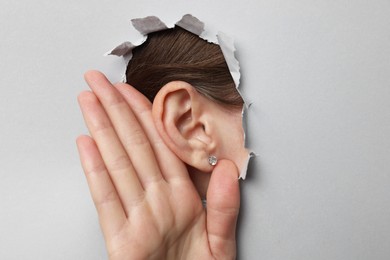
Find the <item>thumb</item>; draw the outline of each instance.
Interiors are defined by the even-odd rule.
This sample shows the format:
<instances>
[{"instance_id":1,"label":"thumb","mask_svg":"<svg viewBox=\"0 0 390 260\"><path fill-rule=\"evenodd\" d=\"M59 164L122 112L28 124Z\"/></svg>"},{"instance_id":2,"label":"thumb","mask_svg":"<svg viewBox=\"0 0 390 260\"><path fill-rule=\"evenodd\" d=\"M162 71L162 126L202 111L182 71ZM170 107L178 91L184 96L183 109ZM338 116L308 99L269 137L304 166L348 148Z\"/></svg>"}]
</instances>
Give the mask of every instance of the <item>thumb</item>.
<instances>
[{"instance_id":1,"label":"thumb","mask_svg":"<svg viewBox=\"0 0 390 260\"><path fill-rule=\"evenodd\" d=\"M218 259L235 259L236 251L236 241L235 237L236 225L240 204L239 182L238 178L239 174L237 169L234 163L228 160L222 160L217 163L211 176L207 194L207 229L211 252Z\"/></svg>"}]
</instances>

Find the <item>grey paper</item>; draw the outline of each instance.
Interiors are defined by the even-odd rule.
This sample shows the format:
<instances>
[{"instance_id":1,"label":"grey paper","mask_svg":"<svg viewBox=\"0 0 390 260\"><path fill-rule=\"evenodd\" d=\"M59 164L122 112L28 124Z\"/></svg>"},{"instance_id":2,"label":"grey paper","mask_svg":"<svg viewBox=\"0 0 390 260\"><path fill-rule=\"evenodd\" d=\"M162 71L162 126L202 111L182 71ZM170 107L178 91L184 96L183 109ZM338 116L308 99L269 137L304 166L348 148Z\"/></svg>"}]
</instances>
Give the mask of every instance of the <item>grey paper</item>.
<instances>
[{"instance_id":1,"label":"grey paper","mask_svg":"<svg viewBox=\"0 0 390 260\"><path fill-rule=\"evenodd\" d=\"M176 24L184 29L197 35L200 36L201 34L204 30L204 23L195 17L189 14L187 14L183 16L181 20L176 23Z\"/></svg>"},{"instance_id":2,"label":"grey paper","mask_svg":"<svg viewBox=\"0 0 390 260\"><path fill-rule=\"evenodd\" d=\"M168 28L160 19L155 16L147 16L149 17L133 19L131 20L134 27L134 28L138 30L141 34L146 35L150 33L163 30L168 29Z\"/></svg>"},{"instance_id":3,"label":"grey paper","mask_svg":"<svg viewBox=\"0 0 390 260\"><path fill-rule=\"evenodd\" d=\"M168 27L165 23L155 16L149 16L144 18L132 19L132 23L135 29L139 31L144 37L136 43L124 42L107 53L107 55L112 55L121 56L128 62L131 58L133 49L145 42L149 33L155 32L172 28L176 25L181 27L186 30L197 35L208 42L214 42L204 35L204 23L190 14L186 14L177 22L175 24ZM239 90L240 76L241 76L239 63L234 54L235 53L234 40L222 32L217 33L217 40L216 44L220 45L221 49L237 90L242 98L244 102L242 115L243 119L244 139L245 140L246 127L244 123L245 117L250 105ZM248 150L248 159L242 169L239 169L240 173L239 178L245 179L249 161L255 154ZM124 74L121 81L125 82L126 78ZM247 148L246 142L245 147Z\"/></svg>"}]
</instances>

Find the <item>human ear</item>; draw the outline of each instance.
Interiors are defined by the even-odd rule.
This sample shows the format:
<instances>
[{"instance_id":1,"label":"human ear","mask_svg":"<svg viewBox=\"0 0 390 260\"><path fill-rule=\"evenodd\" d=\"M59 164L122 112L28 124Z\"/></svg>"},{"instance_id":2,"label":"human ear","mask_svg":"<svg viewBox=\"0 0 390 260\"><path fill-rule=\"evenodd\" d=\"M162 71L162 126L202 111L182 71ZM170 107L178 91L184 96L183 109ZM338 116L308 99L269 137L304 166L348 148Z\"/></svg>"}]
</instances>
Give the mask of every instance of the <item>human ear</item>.
<instances>
[{"instance_id":1,"label":"human ear","mask_svg":"<svg viewBox=\"0 0 390 260\"><path fill-rule=\"evenodd\" d=\"M216 141L214 127L212 121L212 117L208 112L208 100L199 93L188 83L181 81L172 81L162 87L156 96L153 102L153 116L156 127L165 144L185 163L203 172L211 172L213 168L208 162L208 157L215 153L216 145Z\"/></svg>"}]
</instances>

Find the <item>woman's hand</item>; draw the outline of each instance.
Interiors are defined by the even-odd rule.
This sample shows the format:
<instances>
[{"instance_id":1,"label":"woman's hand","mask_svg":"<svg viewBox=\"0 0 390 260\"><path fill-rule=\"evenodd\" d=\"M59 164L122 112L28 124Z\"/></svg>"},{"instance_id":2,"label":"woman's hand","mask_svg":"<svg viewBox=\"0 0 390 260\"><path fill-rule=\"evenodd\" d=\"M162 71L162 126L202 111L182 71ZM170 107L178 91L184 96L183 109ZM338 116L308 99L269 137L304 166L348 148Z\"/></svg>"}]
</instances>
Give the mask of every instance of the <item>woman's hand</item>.
<instances>
[{"instance_id":1,"label":"woman's hand","mask_svg":"<svg viewBox=\"0 0 390 260\"><path fill-rule=\"evenodd\" d=\"M151 112L151 104L143 95L127 84L118 84L114 86L101 73L92 71L85 74L85 79L93 92L84 91L79 96L79 101L83 115L91 136L80 136L77 141L81 161L98 215L110 259L234 259L236 254L235 230L239 207L239 195L238 172L234 164L226 160L219 161L212 174L207 194L207 211L203 208L200 198L190 179L185 165L167 147L162 141L154 125Z\"/></svg>"}]
</instances>

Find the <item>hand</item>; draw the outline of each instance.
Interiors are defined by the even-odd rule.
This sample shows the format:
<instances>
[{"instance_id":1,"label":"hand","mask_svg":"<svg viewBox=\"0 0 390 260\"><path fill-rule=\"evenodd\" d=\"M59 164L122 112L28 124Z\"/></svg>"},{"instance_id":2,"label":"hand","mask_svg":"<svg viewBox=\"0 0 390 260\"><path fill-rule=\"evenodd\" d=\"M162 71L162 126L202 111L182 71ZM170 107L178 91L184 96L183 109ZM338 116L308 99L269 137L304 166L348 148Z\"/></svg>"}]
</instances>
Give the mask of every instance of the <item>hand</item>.
<instances>
[{"instance_id":1,"label":"hand","mask_svg":"<svg viewBox=\"0 0 390 260\"><path fill-rule=\"evenodd\" d=\"M239 194L238 171L232 161L220 160L213 170L207 193L207 211L203 208L200 198L190 178L185 165L164 144L154 126L151 111L152 104L139 92L127 84L117 84L113 86L101 73L92 71L85 74L85 79L93 92L83 91L78 98L84 118L91 136L79 136L77 142L81 161L98 215L110 259L234 259L236 254L235 230L239 207Z\"/></svg>"}]
</instances>

